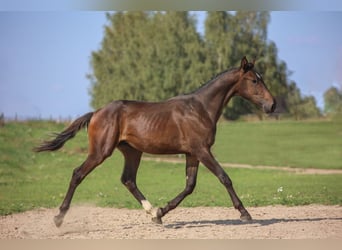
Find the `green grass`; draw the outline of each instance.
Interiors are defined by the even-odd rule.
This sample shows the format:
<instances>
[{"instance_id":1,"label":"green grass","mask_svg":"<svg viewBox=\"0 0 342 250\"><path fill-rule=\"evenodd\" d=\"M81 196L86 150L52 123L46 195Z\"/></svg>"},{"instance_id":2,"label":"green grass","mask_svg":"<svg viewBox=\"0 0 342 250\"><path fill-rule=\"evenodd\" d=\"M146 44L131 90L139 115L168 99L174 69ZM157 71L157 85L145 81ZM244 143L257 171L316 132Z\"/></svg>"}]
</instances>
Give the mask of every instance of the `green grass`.
<instances>
[{"instance_id":1,"label":"green grass","mask_svg":"<svg viewBox=\"0 0 342 250\"><path fill-rule=\"evenodd\" d=\"M291 121L285 121L283 122L260 122L248 123L244 122L226 123L220 123L217 130L216 143L214 146L214 151L218 160L222 162L250 164L255 165L284 166L308 168L342 169L342 122L324 121L299 122Z\"/></svg>"},{"instance_id":2,"label":"green grass","mask_svg":"<svg viewBox=\"0 0 342 250\"><path fill-rule=\"evenodd\" d=\"M87 137L84 131L80 132L76 138L68 142L64 148L57 152L36 154L32 152L31 148L53 131L61 131L65 125L49 122L27 122L23 123L10 123L0 129L0 214L8 214L27 210L39 207L58 207L64 197L73 169L81 164L86 157ZM275 123L238 123L228 124L224 123L219 125L215 153L221 162L238 162L252 164L270 165L281 165L287 158L294 161L290 165L305 167L310 166L326 168L341 168L339 154L328 152L321 154L322 151L328 151L337 147L341 154L340 127L329 122L297 123ZM246 169L226 169L234 183L235 189L246 206L259 206L275 204L298 205L317 203L324 204L342 204L342 175L300 175L274 170ZM92 203L101 206L136 208L140 207L133 197L120 182L123 160L119 152L115 152L113 156L106 161L84 180L77 190L72 204ZM142 161L138 175L138 184L141 190L152 203L157 206L163 206L183 189L185 184L184 169L184 164L159 163ZM201 166L199 173L197 186L193 194L185 199L181 206L231 206L231 202L224 188L219 182L205 167ZM306 151L296 152L295 148L312 141L318 141L325 146L307 146L307 150L312 153L306 157ZM297 133L295 145L291 146L289 138L293 133ZM264 146L271 141L271 137L278 142L277 146ZM262 152L271 151L258 157L252 155ZM278 151L280 146L282 150L288 149L283 153ZM312 133L317 135L315 139L311 138ZM245 134L239 136L242 130ZM297 139L300 133L302 138ZM268 132L270 136L264 136ZM277 158L281 163L277 164Z\"/></svg>"}]
</instances>

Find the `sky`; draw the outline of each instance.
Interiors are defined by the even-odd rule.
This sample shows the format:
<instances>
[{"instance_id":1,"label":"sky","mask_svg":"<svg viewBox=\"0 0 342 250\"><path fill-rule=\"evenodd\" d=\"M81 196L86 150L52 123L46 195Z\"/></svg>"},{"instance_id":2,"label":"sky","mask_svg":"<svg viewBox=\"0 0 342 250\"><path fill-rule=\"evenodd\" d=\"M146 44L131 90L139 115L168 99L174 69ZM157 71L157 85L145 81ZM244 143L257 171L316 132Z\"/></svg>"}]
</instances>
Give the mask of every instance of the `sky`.
<instances>
[{"instance_id":1,"label":"sky","mask_svg":"<svg viewBox=\"0 0 342 250\"><path fill-rule=\"evenodd\" d=\"M91 110L89 93L90 82L85 76L91 72L90 62L91 52L99 49L103 36L104 27L107 23L104 11L10 11L0 13L0 113L4 113L6 118L12 118L16 116L22 119L29 118L75 118ZM342 18L342 11L331 12L325 11L273 11L271 15L271 19L268 29L268 39L276 43L278 50L278 59L286 62L288 68L292 73L289 78L296 82L303 95L313 95L316 99L318 106L323 109L323 94L329 87L334 86L342 89L342 34L341 30ZM198 16L198 26L199 32L203 33L205 12L195 12Z\"/></svg>"}]
</instances>

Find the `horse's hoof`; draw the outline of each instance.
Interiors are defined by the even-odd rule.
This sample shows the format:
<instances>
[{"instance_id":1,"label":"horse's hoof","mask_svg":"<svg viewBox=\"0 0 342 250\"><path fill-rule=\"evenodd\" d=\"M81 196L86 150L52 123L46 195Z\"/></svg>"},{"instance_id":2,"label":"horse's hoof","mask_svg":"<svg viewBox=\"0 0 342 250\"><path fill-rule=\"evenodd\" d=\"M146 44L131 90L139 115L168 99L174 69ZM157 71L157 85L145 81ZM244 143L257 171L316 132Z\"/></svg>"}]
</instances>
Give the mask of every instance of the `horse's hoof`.
<instances>
[{"instance_id":1,"label":"horse's hoof","mask_svg":"<svg viewBox=\"0 0 342 250\"><path fill-rule=\"evenodd\" d=\"M252 221L252 217L251 216L249 213L244 213L246 214L242 214L240 217L241 221L244 222L248 222Z\"/></svg>"},{"instance_id":2,"label":"horse's hoof","mask_svg":"<svg viewBox=\"0 0 342 250\"><path fill-rule=\"evenodd\" d=\"M56 226L56 227L60 227L61 226L63 222L63 218L59 217L60 216L55 216L54 218L54 222Z\"/></svg>"},{"instance_id":3,"label":"horse's hoof","mask_svg":"<svg viewBox=\"0 0 342 250\"><path fill-rule=\"evenodd\" d=\"M153 217L152 219L152 223L153 222L157 224L162 224L162 220L161 217Z\"/></svg>"}]
</instances>

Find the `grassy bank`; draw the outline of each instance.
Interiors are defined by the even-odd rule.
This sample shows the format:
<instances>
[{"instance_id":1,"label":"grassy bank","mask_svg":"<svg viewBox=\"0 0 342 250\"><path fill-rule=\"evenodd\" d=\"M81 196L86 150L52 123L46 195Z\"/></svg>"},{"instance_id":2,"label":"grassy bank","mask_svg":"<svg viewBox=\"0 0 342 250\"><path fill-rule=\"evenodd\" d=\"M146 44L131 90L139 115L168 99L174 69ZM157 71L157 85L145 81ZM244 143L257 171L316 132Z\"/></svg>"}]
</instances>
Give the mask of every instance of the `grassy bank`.
<instances>
[{"instance_id":1,"label":"grassy bank","mask_svg":"<svg viewBox=\"0 0 342 250\"><path fill-rule=\"evenodd\" d=\"M50 132L62 130L65 125L51 122L42 122L9 123L0 129L0 215L23 211L38 207L56 207L60 205L67 188L73 168L79 166L86 157L87 140L85 131L80 132L76 138L67 143L61 151L50 153L34 154L30 149ZM288 122L270 123L221 123L218 127L217 141L213 150L219 161L263 165L327 168L341 168L341 142L341 125L330 122L308 122L304 123ZM274 204L299 205L316 203L325 204L342 204L342 175L300 175L274 170L240 169L227 169L237 191L246 206L260 206ZM138 204L120 182L123 160L117 151L113 156L95 170L80 186L75 195L74 203L91 203L100 206L108 206L138 208ZM159 163L143 161L138 174L138 184L143 192L154 205L162 206L182 191L185 182L184 173L184 164ZM211 173L201 166L195 192L184 201L183 206L232 206L224 188Z\"/></svg>"}]
</instances>

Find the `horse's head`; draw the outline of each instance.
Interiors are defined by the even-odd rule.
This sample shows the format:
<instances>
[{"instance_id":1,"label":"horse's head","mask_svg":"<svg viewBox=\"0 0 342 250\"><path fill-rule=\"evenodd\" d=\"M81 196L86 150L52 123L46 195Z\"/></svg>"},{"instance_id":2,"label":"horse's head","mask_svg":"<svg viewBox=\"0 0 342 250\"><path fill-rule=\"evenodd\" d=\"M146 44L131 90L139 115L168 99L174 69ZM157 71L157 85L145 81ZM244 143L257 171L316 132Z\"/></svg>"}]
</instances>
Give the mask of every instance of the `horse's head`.
<instances>
[{"instance_id":1,"label":"horse's head","mask_svg":"<svg viewBox=\"0 0 342 250\"><path fill-rule=\"evenodd\" d=\"M266 86L260 74L256 72L253 68L254 68L254 62L248 62L245 56L241 61L239 72L240 77L238 82L236 85L236 94L250 101L263 109L267 113L273 113L276 107L276 103L274 98L269 91Z\"/></svg>"}]
</instances>

